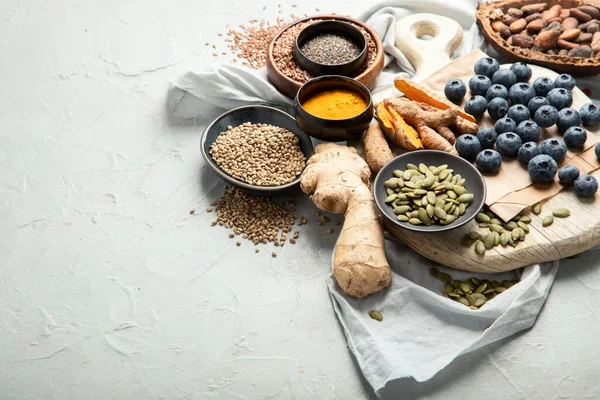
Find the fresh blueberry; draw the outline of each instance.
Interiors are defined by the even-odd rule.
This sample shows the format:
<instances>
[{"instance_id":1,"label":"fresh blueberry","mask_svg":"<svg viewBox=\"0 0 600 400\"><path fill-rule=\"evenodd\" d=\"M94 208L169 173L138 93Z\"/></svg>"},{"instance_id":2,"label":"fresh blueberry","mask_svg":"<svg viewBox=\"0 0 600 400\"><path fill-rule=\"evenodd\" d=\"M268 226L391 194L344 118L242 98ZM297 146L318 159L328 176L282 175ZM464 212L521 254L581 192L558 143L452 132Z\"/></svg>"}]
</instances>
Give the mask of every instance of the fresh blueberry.
<instances>
[{"instance_id":1,"label":"fresh blueberry","mask_svg":"<svg viewBox=\"0 0 600 400\"><path fill-rule=\"evenodd\" d=\"M524 143L532 141L536 143L540 136L541 130L537 123L533 121L522 121L517 127L516 132L521 138Z\"/></svg>"},{"instance_id":2,"label":"fresh blueberry","mask_svg":"<svg viewBox=\"0 0 600 400\"><path fill-rule=\"evenodd\" d=\"M498 97L491 100L488 105L488 113L492 119L497 120L505 116L509 107L507 102L504 98Z\"/></svg>"},{"instance_id":3,"label":"fresh blueberry","mask_svg":"<svg viewBox=\"0 0 600 400\"><path fill-rule=\"evenodd\" d=\"M564 159L567 151L567 147L564 141L560 139L550 138L543 141L540 146L542 154L548 155L554 159L557 163L561 163Z\"/></svg>"},{"instance_id":4,"label":"fresh blueberry","mask_svg":"<svg viewBox=\"0 0 600 400\"><path fill-rule=\"evenodd\" d=\"M550 91L546 96L550 104L558 110L571 106L573 101L571 91L567 89L561 88L555 88Z\"/></svg>"},{"instance_id":5,"label":"fresh blueberry","mask_svg":"<svg viewBox=\"0 0 600 400\"><path fill-rule=\"evenodd\" d=\"M472 77L469 81L469 88L472 95L485 95L487 91L492 84L491 79L484 75L477 75Z\"/></svg>"},{"instance_id":6,"label":"fresh blueberry","mask_svg":"<svg viewBox=\"0 0 600 400\"><path fill-rule=\"evenodd\" d=\"M472 97L465 103L464 108L465 112L472 115L476 118L480 118L484 114L487 109L488 105L486 98L477 94L476 96Z\"/></svg>"},{"instance_id":7,"label":"fresh blueberry","mask_svg":"<svg viewBox=\"0 0 600 400\"><path fill-rule=\"evenodd\" d=\"M600 143L598 143L595 147L595 154L597 159L600 160Z\"/></svg>"},{"instance_id":8,"label":"fresh blueberry","mask_svg":"<svg viewBox=\"0 0 600 400\"><path fill-rule=\"evenodd\" d=\"M516 133L510 132L499 134L496 143L496 150L501 154L505 156L513 157L517 156L519 149L522 144L522 140Z\"/></svg>"},{"instance_id":9,"label":"fresh blueberry","mask_svg":"<svg viewBox=\"0 0 600 400\"><path fill-rule=\"evenodd\" d=\"M556 124L558 129L561 134L571 127L578 126L581 124L581 118L578 112L570 108L564 108L558 112L558 119Z\"/></svg>"},{"instance_id":10,"label":"fresh blueberry","mask_svg":"<svg viewBox=\"0 0 600 400\"><path fill-rule=\"evenodd\" d=\"M546 77L540 77L535 79L533 83L533 87L535 91L537 96L541 96L543 97L547 95L550 90L554 89L554 83L550 78Z\"/></svg>"},{"instance_id":11,"label":"fresh blueberry","mask_svg":"<svg viewBox=\"0 0 600 400\"><path fill-rule=\"evenodd\" d=\"M484 75L492 79L493 74L500 69L499 63L496 59L489 57L479 59L474 66L474 70L475 74L480 75Z\"/></svg>"},{"instance_id":12,"label":"fresh blueberry","mask_svg":"<svg viewBox=\"0 0 600 400\"><path fill-rule=\"evenodd\" d=\"M514 104L522 104L527 105L531 99L535 97L535 92L533 88L527 83L519 83L512 86L509 91L509 97L513 105Z\"/></svg>"},{"instance_id":13,"label":"fresh blueberry","mask_svg":"<svg viewBox=\"0 0 600 400\"><path fill-rule=\"evenodd\" d=\"M506 117L505 117L496 121L495 125L495 129L498 134L501 134L507 132L515 132L517 127L516 123L513 119Z\"/></svg>"},{"instance_id":14,"label":"fresh blueberry","mask_svg":"<svg viewBox=\"0 0 600 400\"><path fill-rule=\"evenodd\" d=\"M528 82L532 76L532 71L530 67L529 68L527 64L520 62L515 62L510 68L511 71L516 75L518 83L519 82Z\"/></svg>"},{"instance_id":15,"label":"fresh blueberry","mask_svg":"<svg viewBox=\"0 0 600 400\"><path fill-rule=\"evenodd\" d=\"M492 79L492 84L499 84L504 86L508 89L514 85L517 81L517 77L514 72L509 69L500 69L493 74Z\"/></svg>"},{"instance_id":16,"label":"fresh blueberry","mask_svg":"<svg viewBox=\"0 0 600 400\"><path fill-rule=\"evenodd\" d=\"M554 87L557 88L562 88L566 89L571 90L575 87L576 83L575 79L572 76L568 74L561 74L555 79L554 83Z\"/></svg>"},{"instance_id":17,"label":"fresh blueberry","mask_svg":"<svg viewBox=\"0 0 600 400\"><path fill-rule=\"evenodd\" d=\"M545 154L540 154L531 159L528 164L528 172L531 180L535 183L547 183L552 182L557 171L557 164L555 160L551 157Z\"/></svg>"},{"instance_id":18,"label":"fresh blueberry","mask_svg":"<svg viewBox=\"0 0 600 400\"><path fill-rule=\"evenodd\" d=\"M538 108L544 105L549 105L549 100L545 97L540 96L536 96L530 100L527 106L529 110L531 115L534 115Z\"/></svg>"},{"instance_id":19,"label":"fresh blueberry","mask_svg":"<svg viewBox=\"0 0 600 400\"><path fill-rule=\"evenodd\" d=\"M575 180L575 192L577 196L582 197L591 197L597 192L598 188L598 183L595 177L588 174L584 174Z\"/></svg>"},{"instance_id":20,"label":"fresh blueberry","mask_svg":"<svg viewBox=\"0 0 600 400\"><path fill-rule=\"evenodd\" d=\"M476 160L476 164L480 171L486 173L492 174L498 172L502 163L502 158L500 154L496 151L491 149L487 149L482 151L477 155Z\"/></svg>"},{"instance_id":21,"label":"fresh blueberry","mask_svg":"<svg viewBox=\"0 0 600 400\"><path fill-rule=\"evenodd\" d=\"M448 81L445 86L444 91L447 98L451 101L455 103L460 103L464 97L466 93L466 86L462 80L453 78Z\"/></svg>"},{"instance_id":22,"label":"fresh blueberry","mask_svg":"<svg viewBox=\"0 0 600 400\"><path fill-rule=\"evenodd\" d=\"M466 159L474 159L481 150L482 148L480 143L477 137L468 133L463 135L459 136L455 144L455 148L460 156Z\"/></svg>"},{"instance_id":23,"label":"fresh blueberry","mask_svg":"<svg viewBox=\"0 0 600 400\"><path fill-rule=\"evenodd\" d=\"M479 140L481 145L483 149L493 148L497 138L497 133L495 129L490 127L484 127L479 129L477 133L477 137Z\"/></svg>"},{"instance_id":24,"label":"fresh blueberry","mask_svg":"<svg viewBox=\"0 0 600 400\"><path fill-rule=\"evenodd\" d=\"M556 123L558 119L558 112L556 108L550 105L541 106L535 113L534 118L535 122L542 128L546 128L550 127Z\"/></svg>"},{"instance_id":25,"label":"fresh blueberry","mask_svg":"<svg viewBox=\"0 0 600 400\"><path fill-rule=\"evenodd\" d=\"M518 151L518 158L521 163L527 165L532 158L536 156L541 154L541 151L537 143L532 141L533 142L527 142L521 145Z\"/></svg>"},{"instance_id":26,"label":"fresh blueberry","mask_svg":"<svg viewBox=\"0 0 600 400\"><path fill-rule=\"evenodd\" d=\"M584 143L585 143L587 139L587 135L586 130L582 128L577 126L569 127L564 134L564 141L566 145L570 148L575 148L582 147Z\"/></svg>"},{"instance_id":27,"label":"fresh blueberry","mask_svg":"<svg viewBox=\"0 0 600 400\"><path fill-rule=\"evenodd\" d=\"M508 99L509 94L507 89L503 86L504 85L494 84L486 91L486 98L488 102L495 98L499 98Z\"/></svg>"},{"instance_id":28,"label":"fresh blueberry","mask_svg":"<svg viewBox=\"0 0 600 400\"><path fill-rule=\"evenodd\" d=\"M507 113L508 117L514 120L517 125L524 121L529 120L530 116L530 112L528 108L522 104L518 104L510 107Z\"/></svg>"},{"instance_id":29,"label":"fresh blueberry","mask_svg":"<svg viewBox=\"0 0 600 400\"><path fill-rule=\"evenodd\" d=\"M594 126L600 122L600 107L592 103L588 103L581 106L579 111L582 121L583 126Z\"/></svg>"},{"instance_id":30,"label":"fresh blueberry","mask_svg":"<svg viewBox=\"0 0 600 400\"><path fill-rule=\"evenodd\" d=\"M578 168L573 165L567 165L563 167L558 171L558 177L561 184L566 185L572 185L579 176L580 172Z\"/></svg>"}]
</instances>

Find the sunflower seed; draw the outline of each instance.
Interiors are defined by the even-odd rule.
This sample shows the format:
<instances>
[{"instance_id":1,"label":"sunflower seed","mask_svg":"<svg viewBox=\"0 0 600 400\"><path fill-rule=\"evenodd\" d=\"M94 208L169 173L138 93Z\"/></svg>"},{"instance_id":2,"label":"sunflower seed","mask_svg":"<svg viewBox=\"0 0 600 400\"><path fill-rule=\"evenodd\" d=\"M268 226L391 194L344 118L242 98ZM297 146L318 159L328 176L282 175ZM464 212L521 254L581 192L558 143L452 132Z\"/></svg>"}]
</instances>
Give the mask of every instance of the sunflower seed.
<instances>
[{"instance_id":1,"label":"sunflower seed","mask_svg":"<svg viewBox=\"0 0 600 400\"><path fill-rule=\"evenodd\" d=\"M554 210L553 209L552 213L554 217L563 218L570 216L570 210L566 208L558 208Z\"/></svg>"},{"instance_id":2,"label":"sunflower seed","mask_svg":"<svg viewBox=\"0 0 600 400\"><path fill-rule=\"evenodd\" d=\"M543 227L547 227L551 225L554 221L554 220L553 216L549 215L549 216L544 217L542 221L542 225Z\"/></svg>"}]
</instances>

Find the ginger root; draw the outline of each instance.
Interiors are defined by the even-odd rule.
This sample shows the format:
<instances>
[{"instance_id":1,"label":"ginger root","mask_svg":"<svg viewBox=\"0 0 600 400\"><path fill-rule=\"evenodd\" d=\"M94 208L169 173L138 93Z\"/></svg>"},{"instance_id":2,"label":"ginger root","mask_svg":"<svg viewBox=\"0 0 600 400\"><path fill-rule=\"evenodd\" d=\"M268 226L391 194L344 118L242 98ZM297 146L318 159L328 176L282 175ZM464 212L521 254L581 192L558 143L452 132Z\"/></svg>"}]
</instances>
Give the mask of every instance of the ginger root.
<instances>
[{"instance_id":1,"label":"ginger root","mask_svg":"<svg viewBox=\"0 0 600 400\"><path fill-rule=\"evenodd\" d=\"M381 129L378 123L371 123L366 133L363 138L363 144L365 159L373 174L376 175L393 157L393 155Z\"/></svg>"},{"instance_id":2,"label":"ginger root","mask_svg":"<svg viewBox=\"0 0 600 400\"><path fill-rule=\"evenodd\" d=\"M470 121L463 118L458 114L456 120L453 125L456 129L459 135L466 134L471 134L475 135L479 130L479 126L475 123ZM439 111L439 109L426 103L419 102L419 106L426 111Z\"/></svg>"},{"instance_id":3,"label":"ginger root","mask_svg":"<svg viewBox=\"0 0 600 400\"><path fill-rule=\"evenodd\" d=\"M368 186L370 175L369 167L353 148L332 143L318 144L314 155L310 158L304 171L301 176L301 187L304 192L311 195L311 199L317 207L326 211L345 215L344 224L335 248L333 263L333 272L340 287L347 294L354 297L364 297L388 286L391 279L391 271L385 255L383 230L372 194Z\"/></svg>"}]
</instances>

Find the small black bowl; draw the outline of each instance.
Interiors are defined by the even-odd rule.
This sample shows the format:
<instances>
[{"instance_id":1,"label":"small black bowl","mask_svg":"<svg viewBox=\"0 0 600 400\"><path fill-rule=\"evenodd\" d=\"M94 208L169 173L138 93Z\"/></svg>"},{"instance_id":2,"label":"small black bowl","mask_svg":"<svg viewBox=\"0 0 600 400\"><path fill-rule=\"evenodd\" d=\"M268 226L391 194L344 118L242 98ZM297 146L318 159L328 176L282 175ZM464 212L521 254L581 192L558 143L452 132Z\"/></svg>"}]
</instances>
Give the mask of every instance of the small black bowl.
<instances>
[{"instance_id":1,"label":"small black bowl","mask_svg":"<svg viewBox=\"0 0 600 400\"><path fill-rule=\"evenodd\" d=\"M484 206L487 193L485 181L483 177L473 164L459 157L446 152L434 150L419 150L405 153L393 159L384 166L378 174L374 182L373 192L377 207L385 220L393 225L414 231L423 232L439 232L451 230L459 227L474 219ZM433 224L428 226L424 225L413 225L407 222L398 221L392 207L385 203L387 193L384 186L384 182L393 177L393 170L405 170L408 163L416 164L423 163L429 166L439 166L447 163L449 168L454 170L453 174L459 174L466 179L465 187L473 196L473 200L466 209L464 214L448 225Z\"/></svg>"},{"instance_id":2,"label":"small black bowl","mask_svg":"<svg viewBox=\"0 0 600 400\"><path fill-rule=\"evenodd\" d=\"M314 77L325 75L340 75L352 77L356 76L364 66L367 60L368 53L367 40L361 31L355 27L345 22L332 20L328 20L311 24L302 30L296 38L294 50L294 57L296 62L305 70ZM359 54L353 59L343 64L322 64L314 61L309 58L302 52L301 47L309 40L315 37L324 34L335 34L351 40L360 50Z\"/></svg>"},{"instance_id":3,"label":"small black bowl","mask_svg":"<svg viewBox=\"0 0 600 400\"><path fill-rule=\"evenodd\" d=\"M303 85L297 93L294 104L296 120L301 129L311 136L326 141L343 141L357 138L367 129L373 118L374 108L368 88L356 80L342 76L333 75L314 78ZM330 90L341 90L350 91L360 95L367 104L365 110L353 117L345 119L326 119L318 117L306 111L301 105L310 98L322 92Z\"/></svg>"},{"instance_id":4,"label":"small black bowl","mask_svg":"<svg viewBox=\"0 0 600 400\"><path fill-rule=\"evenodd\" d=\"M293 117L286 113L278 109L272 107L259 105L249 105L230 110L220 116L209 125L202 134L200 145L201 154L209 167L220 177L231 184L240 187L253 194L262 195L269 195L284 191L298 185L300 181L300 176L288 183L277 186L261 186L249 184L241 181L229 175L219 167L210 154L210 148L221 132L226 131L228 126L235 127L247 122L254 124L269 124L287 129L299 138L299 145L307 161L314 153L313 145L310 137L300 129Z\"/></svg>"}]
</instances>

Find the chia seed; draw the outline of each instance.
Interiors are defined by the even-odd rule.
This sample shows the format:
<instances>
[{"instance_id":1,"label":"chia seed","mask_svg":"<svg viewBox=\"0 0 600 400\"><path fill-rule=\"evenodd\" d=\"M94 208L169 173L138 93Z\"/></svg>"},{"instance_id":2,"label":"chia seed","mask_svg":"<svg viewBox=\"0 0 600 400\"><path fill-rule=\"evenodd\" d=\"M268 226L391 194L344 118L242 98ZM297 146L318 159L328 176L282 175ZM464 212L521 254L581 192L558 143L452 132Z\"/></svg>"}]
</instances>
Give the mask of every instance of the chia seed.
<instances>
[{"instance_id":1,"label":"chia seed","mask_svg":"<svg viewBox=\"0 0 600 400\"><path fill-rule=\"evenodd\" d=\"M342 36L331 34L323 34L310 39L303 44L300 49L305 56L316 63L327 65L337 65L344 64L356 58L360 53L360 48L352 41Z\"/></svg>"}]
</instances>

